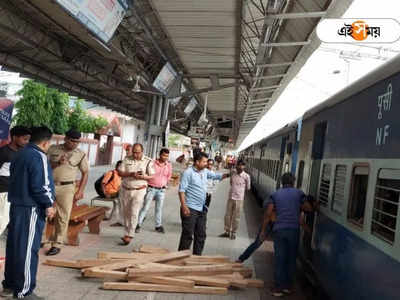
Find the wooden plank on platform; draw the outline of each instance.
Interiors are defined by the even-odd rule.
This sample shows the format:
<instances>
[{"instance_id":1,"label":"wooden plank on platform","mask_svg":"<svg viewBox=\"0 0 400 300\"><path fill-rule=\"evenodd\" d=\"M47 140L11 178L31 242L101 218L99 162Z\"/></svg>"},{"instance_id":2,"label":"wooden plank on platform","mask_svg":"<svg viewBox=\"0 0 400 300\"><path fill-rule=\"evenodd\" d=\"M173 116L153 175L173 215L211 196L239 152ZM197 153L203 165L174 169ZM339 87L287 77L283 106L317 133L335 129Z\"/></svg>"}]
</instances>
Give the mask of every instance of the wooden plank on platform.
<instances>
[{"instance_id":1,"label":"wooden plank on platform","mask_svg":"<svg viewBox=\"0 0 400 300\"><path fill-rule=\"evenodd\" d=\"M140 259L147 258L151 256L151 254L135 252L128 253L120 252L98 252L97 254L97 258L100 259Z\"/></svg>"},{"instance_id":2,"label":"wooden plank on platform","mask_svg":"<svg viewBox=\"0 0 400 300\"><path fill-rule=\"evenodd\" d=\"M196 286L192 288L164 285L154 284L138 283L130 282L126 283L112 282L103 282L103 288L107 290L122 290L145 291L163 292L182 293L205 294L212 294L227 295L227 289L218 287L200 287Z\"/></svg>"},{"instance_id":3,"label":"wooden plank on platform","mask_svg":"<svg viewBox=\"0 0 400 300\"><path fill-rule=\"evenodd\" d=\"M52 266L63 267L79 269L81 268L77 262L78 261L70 260L50 259L49 259L46 259L44 263L42 264Z\"/></svg>"},{"instance_id":4,"label":"wooden plank on platform","mask_svg":"<svg viewBox=\"0 0 400 300\"><path fill-rule=\"evenodd\" d=\"M195 284L194 280L169 277L157 276L146 276L144 277L140 277L134 278L134 281L145 283L160 284L178 286L193 288Z\"/></svg>"},{"instance_id":5,"label":"wooden plank on platform","mask_svg":"<svg viewBox=\"0 0 400 300\"><path fill-rule=\"evenodd\" d=\"M190 280L194 281L196 285L210 286L217 287L223 287L228 288L230 285L230 281L226 279L213 277L209 276L195 276L190 275L186 276L180 276L175 278Z\"/></svg>"},{"instance_id":6,"label":"wooden plank on platform","mask_svg":"<svg viewBox=\"0 0 400 300\"><path fill-rule=\"evenodd\" d=\"M232 265L226 264L217 265L195 266L176 266L159 264L153 263L141 265L136 268L128 268L128 278L146 276L169 276L192 275L202 275L227 274L232 273Z\"/></svg>"},{"instance_id":7,"label":"wooden plank on platform","mask_svg":"<svg viewBox=\"0 0 400 300\"><path fill-rule=\"evenodd\" d=\"M93 267L100 266L112 263L126 261L122 259L80 259L82 260L77 260L77 263L81 269Z\"/></svg>"},{"instance_id":8,"label":"wooden plank on platform","mask_svg":"<svg viewBox=\"0 0 400 300\"><path fill-rule=\"evenodd\" d=\"M102 270L97 267L92 268L82 269L82 275L85 277L102 278L106 278L123 280L127 280L127 273L125 272L118 271Z\"/></svg>"},{"instance_id":9,"label":"wooden plank on platform","mask_svg":"<svg viewBox=\"0 0 400 300\"><path fill-rule=\"evenodd\" d=\"M264 286L264 282L263 280L255 279L246 279L247 281L247 286L250 287L259 288L263 288Z\"/></svg>"},{"instance_id":10,"label":"wooden plank on platform","mask_svg":"<svg viewBox=\"0 0 400 300\"><path fill-rule=\"evenodd\" d=\"M175 260L176 259L189 257L191 255L190 250L186 250L182 251L174 252L163 254L152 255L147 258L139 259L134 259L125 261L125 263L122 262L109 264L98 267L104 270L125 270L126 268L135 267L139 265L148 263L157 262L167 262L171 260Z\"/></svg>"},{"instance_id":11,"label":"wooden plank on platform","mask_svg":"<svg viewBox=\"0 0 400 300\"><path fill-rule=\"evenodd\" d=\"M139 248L139 252L144 253L157 254L161 254L170 253L170 251L168 249L154 246L150 245L141 245Z\"/></svg>"}]
</instances>

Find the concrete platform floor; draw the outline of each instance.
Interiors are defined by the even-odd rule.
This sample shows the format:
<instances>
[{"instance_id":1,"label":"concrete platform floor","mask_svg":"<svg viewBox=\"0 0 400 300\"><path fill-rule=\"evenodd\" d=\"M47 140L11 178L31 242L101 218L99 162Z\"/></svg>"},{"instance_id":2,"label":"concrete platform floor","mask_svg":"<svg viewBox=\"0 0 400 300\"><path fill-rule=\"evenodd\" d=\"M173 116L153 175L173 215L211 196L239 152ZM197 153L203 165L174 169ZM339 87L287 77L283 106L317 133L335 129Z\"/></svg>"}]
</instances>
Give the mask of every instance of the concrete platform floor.
<instances>
[{"instance_id":1,"label":"concrete platform floor","mask_svg":"<svg viewBox=\"0 0 400 300\"><path fill-rule=\"evenodd\" d=\"M265 288L261 289L230 290L227 296L165 293L151 292L109 291L99 289L103 280L82 278L77 270L39 265L36 293L49 299L68 300L82 299L89 300L109 299L118 300L128 299L137 300L169 299L174 300L186 299L190 300L201 299L213 300L222 299L242 299L261 300L276 299L270 295L269 290L272 284L273 260L273 244L267 240L263 245L245 264L255 269L255 277L265 281ZM100 235L89 234L86 228L80 236L80 247L65 246L59 255L51 258L64 259L74 259L95 258L98 251L131 252L134 247L138 247L142 244L149 244L175 250L177 249L180 236L181 228L179 213L179 202L177 194L177 187L170 187L167 192L164 207L163 224L166 230L166 234L160 234L154 230L154 210L152 205L141 232L135 236L133 243L128 246L119 246L118 242L122 234L122 227L109 227L111 221L103 221ZM219 238L218 235L223 232L223 226L225 207L228 195L229 181L226 180L219 184L211 203L211 208L208 215L207 238L203 255L226 255L235 260L256 236L261 219L262 212L251 193L247 194L241 218L240 229L235 240ZM81 203L89 203L90 199L96 195L93 185L94 181L105 171L111 167L97 167L91 169L89 181L86 191L85 198ZM298 286L294 295L284 297L284 299L297 300L303 300L307 299ZM0 244L0 256L4 256L4 240ZM43 262L46 258L43 248L40 252L40 261ZM0 273L0 280L3 280L3 272Z\"/></svg>"}]
</instances>

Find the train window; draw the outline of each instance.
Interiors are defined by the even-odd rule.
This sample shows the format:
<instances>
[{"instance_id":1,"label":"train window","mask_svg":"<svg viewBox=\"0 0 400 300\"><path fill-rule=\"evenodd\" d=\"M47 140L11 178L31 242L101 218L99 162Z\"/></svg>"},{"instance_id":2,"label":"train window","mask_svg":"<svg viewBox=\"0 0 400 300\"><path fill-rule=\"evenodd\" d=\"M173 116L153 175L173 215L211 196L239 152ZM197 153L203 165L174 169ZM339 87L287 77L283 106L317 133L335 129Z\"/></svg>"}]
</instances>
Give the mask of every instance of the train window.
<instances>
[{"instance_id":1,"label":"train window","mask_svg":"<svg viewBox=\"0 0 400 300\"><path fill-rule=\"evenodd\" d=\"M299 190L302 186L302 184L304 173L304 167L305 163L303 160L299 162L299 169L298 171L297 182L296 186Z\"/></svg>"},{"instance_id":2,"label":"train window","mask_svg":"<svg viewBox=\"0 0 400 300\"><path fill-rule=\"evenodd\" d=\"M390 169L381 169L378 174L376 187L371 228L371 233L381 239L393 245L395 238L396 224L398 212L400 189L400 170Z\"/></svg>"},{"instance_id":3,"label":"train window","mask_svg":"<svg viewBox=\"0 0 400 300\"><path fill-rule=\"evenodd\" d=\"M369 171L369 166L354 166L352 174L352 184L350 198L348 214L348 219L352 222L362 227L364 222L365 207L367 194Z\"/></svg>"},{"instance_id":4,"label":"train window","mask_svg":"<svg viewBox=\"0 0 400 300\"><path fill-rule=\"evenodd\" d=\"M344 193L346 178L346 169L347 169L346 165L337 165L336 168L335 173L334 184L332 201L332 205L331 210L340 215L342 214L343 209L344 197Z\"/></svg>"},{"instance_id":5,"label":"train window","mask_svg":"<svg viewBox=\"0 0 400 300\"><path fill-rule=\"evenodd\" d=\"M285 172L286 174L289 170L289 164L290 163L286 162L285 167Z\"/></svg>"},{"instance_id":6,"label":"train window","mask_svg":"<svg viewBox=\"0 0 400 300\"><path fill-rule=\"evenodd\" d=\"M331 164L324 164L323 167L320 185L319 192L319 197L320 205L321 205L326 207L328 204L330 184L331 168Z\"/></svg>"}]
</instances>

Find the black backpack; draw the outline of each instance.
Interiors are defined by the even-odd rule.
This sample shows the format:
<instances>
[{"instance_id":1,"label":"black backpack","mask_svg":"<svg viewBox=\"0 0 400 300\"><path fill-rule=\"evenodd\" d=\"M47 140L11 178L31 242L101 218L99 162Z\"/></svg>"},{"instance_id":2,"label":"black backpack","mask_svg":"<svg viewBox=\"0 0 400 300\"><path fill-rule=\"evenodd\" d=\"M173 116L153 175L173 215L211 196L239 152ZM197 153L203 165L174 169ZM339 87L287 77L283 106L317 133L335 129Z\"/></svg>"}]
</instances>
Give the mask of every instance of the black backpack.
<instances>
[{"instance_id":1,"label":"black backpack","mask_svg":"<svg viewBox=\"0 0 400 300\"><path fill-rule=\"evenodd\" d=\"M94 185L96 191L100 197L104 198L106 197L103 191L102 186L102 182L105 175L104 173L100 178L97 179ZM111 182L114 178L114 172L112 172L112 175L107 183L107 184Z\"/></svg>"}]
</instances>

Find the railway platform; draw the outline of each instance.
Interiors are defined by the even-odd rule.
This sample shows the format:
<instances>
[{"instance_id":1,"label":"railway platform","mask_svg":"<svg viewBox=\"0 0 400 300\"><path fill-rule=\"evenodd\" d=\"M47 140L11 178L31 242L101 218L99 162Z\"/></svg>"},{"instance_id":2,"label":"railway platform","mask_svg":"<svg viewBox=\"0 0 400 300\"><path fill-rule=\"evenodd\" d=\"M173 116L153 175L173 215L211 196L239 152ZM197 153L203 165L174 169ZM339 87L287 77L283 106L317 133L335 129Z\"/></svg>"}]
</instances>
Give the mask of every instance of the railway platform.
<instances>
[{"instance_id":1,"label":"railway platform","mask_svg":"<svg viewBox=\"0 0 400 300\"><path fill-rule=\"evenodd\" d=\"M210 300L223 299L240 299L263 300L276 299L268 293L272 284L273 268L273 243L267 240L244 265L253 268L256 277L265 281L265 287L260 289L253 288L243 289L230 289L227 296L148 292L114 291L103 290L99 288L100 279L80 277L78 270L47 266L42 264L48 257L44 255L44 250L40 249L40 260L36 293L50 300L77 299L91 300L106 299L121 300L125 299L136 300L151 300L158 299L179 300L183 299L187 300L204 299ZM102 251L129 252L143 244L149 244L173 250L177 249L181 230L179 214L179 202L177 194L177 187L170 187L167 192L164 207L163 224L167 233L161 234L154 230L154 208L151 208L140 233L136 235L131 245L125 247L117 245L122 234L122 227L112 227L108 226L114 221L103 221L100 235L89 234L87 227L80 235L80 243L79 247L65 246L59 255L50 258L74 260L96 257L97 252ZM223 230L223 224L226 200L228 195L229 181L225 180L219 184L216 192L213 197L208 217L207 238L203 255L226 255L234 261L256 236L262 213L253 195L249 192L246 196L244 208L239 231L235 240L231 240L217 237ZM91 197L95 195L93 183L108 167L91 168L87 189L83 203L89 204ZM289 300L305 300L311 299L304 295L300 287L296 287L296 293L283 298ZM4 255L5 242L1 240L0 247L0 256ZM0 273L0 280L3 280L3 272Z\"/></svg>"}]
</instances>

